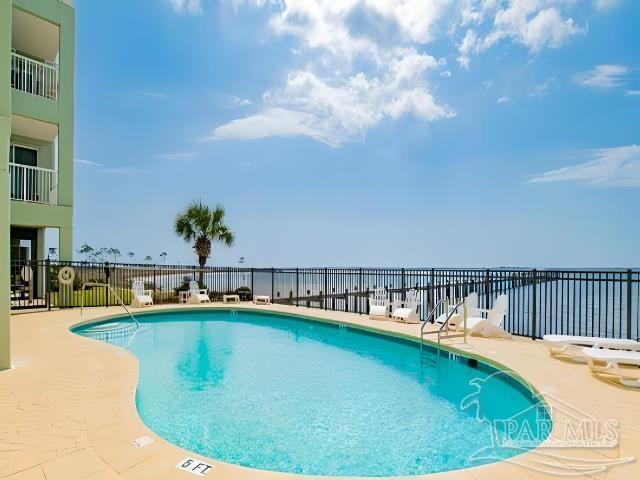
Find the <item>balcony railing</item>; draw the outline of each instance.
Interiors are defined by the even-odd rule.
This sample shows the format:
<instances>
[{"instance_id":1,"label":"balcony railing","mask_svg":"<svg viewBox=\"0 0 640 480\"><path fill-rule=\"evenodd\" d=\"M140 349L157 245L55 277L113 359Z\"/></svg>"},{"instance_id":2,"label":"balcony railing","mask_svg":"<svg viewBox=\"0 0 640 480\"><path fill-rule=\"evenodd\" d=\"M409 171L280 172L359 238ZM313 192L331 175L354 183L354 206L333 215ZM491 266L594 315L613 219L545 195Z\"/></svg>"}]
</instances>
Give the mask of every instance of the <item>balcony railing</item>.
<instances>
[{"instance_id":1,"label":"balcony railing","mask_svg":"<svg viewBox=\"0 0 640 480\"><path fill-rule=\"evenodd\" d=\"M51 62L41 62L19 54L12 51L11 58L11 87L15 89L46 98L56 100L58 97L58 65Z\"/></svg>"},{"instance_id":2,"label":"balcony railing","mask_svg":"<svg viewBox=\"0 0 640 480\"><path fill-rule=\"evenodd\" d=\"M9 164L10 182L10 194L12 200L16 200L34 203L50 204L54 205L57 204L57 186L58 174L56 170L11 163Z\"/></svg>"}]
</instances>

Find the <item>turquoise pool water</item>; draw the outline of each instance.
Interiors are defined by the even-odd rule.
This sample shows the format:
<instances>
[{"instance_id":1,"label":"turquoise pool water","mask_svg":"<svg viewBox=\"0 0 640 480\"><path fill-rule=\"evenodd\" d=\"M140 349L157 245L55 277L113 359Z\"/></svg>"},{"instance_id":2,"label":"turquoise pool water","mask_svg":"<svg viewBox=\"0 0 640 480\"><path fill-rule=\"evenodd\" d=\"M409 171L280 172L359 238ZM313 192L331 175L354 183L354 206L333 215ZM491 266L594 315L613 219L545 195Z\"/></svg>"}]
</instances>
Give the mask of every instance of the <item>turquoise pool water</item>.
<instances>
[{"instance_id":1,"label":"turquoise pool water","mask_svg":"<svg viewBox=\"0 0 640 480\"><path fill-rule=\"evenodd\" d=\"M139 415L152 430L174 444L203 455L231 463L266 470L317 475L381 476L420 474L452 470L495 461L515 455L522 450L496 446L492 438L516 438L526 425L538 425L538 431L532 432L534 443L542 441L549 430L550 421L540 429L540 408L535 408L537 399L525 386L485 364L428 348L422 351L411 342L290 316L242 311L185 311L140 315L141 328L135 336L124 342L140 360L140 376L136 399ZM94 336L95 325L74 330L81 335ZM499 420L511 419L508 430Z\"/></svg>"}]
</instances>

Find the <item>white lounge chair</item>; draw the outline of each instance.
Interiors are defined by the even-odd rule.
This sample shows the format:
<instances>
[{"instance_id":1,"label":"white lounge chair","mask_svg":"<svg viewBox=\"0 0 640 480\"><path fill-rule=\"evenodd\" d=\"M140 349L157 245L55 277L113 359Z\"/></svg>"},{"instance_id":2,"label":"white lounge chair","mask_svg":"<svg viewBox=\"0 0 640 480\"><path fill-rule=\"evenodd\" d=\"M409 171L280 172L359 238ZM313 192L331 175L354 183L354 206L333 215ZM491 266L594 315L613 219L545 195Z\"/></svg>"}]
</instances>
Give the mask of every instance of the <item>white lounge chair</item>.
<instances>
[{"instance_id":1,"label":"white lounge chair","mask_svg":"<svg viewBox=\"0 0 640 480\"><path fill-rule=\"evenodd\" d=\"M590 368L593 374L610 376L614 380L627 387L640 388L640 375L629 375L630 371L620 368L620 364L636 366L640 366L640 351L615 350L589 347L582 349L582 353L587 360Z\"/></svg>"},{"instance_id":2,"label":"white lounge chair","mask_svg":"<svg viewBox=\"0 0 640 480\"><path fill-rule=\"evenodd\" d=\"M379 288L374 291L374 295L371 297L369 297L369 314L370 318L387 318L389 315L389 311L390 303L387 291L383 288Z\"/></svg>"},{"instance_id":3,"label":"white lounge chair","mask_svg":"<svg viewBox=\"0 0 640 480\"><path fill-rule=\"evenodd\" d=\"M579 363L585 363L587 360L583 353L583 347L590 347L626 350L640 350L640 342L628 339L614 339L602 337L563 335L558 335L552 334L543 336L543 341L548 348L551 356L556 357L565 357Z\"/></svg>"},{"instance_id":4,"label":"white lounge chair","mask_svg":"<svg viewBox=\"0 0 640 480\"><path fill-rule=\"evenodd\" d=\"M406 323L420 323L419 310L421 303L419 299L418 292L413 289L407 292L405 300L394 302L392 303L393 311L391 318L394 320Z\"/></svg>"},{"instance_id":5,"label":"white lounge chair","mask_svg":"<svg viewBox=\"0 0 640 480\"><path fill-rule=\"evenodd\" d=\"M200 289L198 281L189 281L189 303L193 303L198 304L211 302L208 294L208 289Z\"/></svg>"},{"instance_id":6,"label":"white lounge chair","mask_svg":"<svg viewBox=\"0 0 640 480\"><path fill-rule=\"evenodd\" d=\"M133 280L131 289L132 293L131 307L139 308L153 305L152 290L144 290L144 282L141 280Z\"/></svg>"},{"instance_id":7,"label":"white lounge chair","mask_svg":"<svg viewBox=\"0 0 640 480\"><path fill-rule=\"evenodd\" d=\"M493 308L489 309L474 308L478 315L486 314L486 317L478 316L473 316L467 315L466 327L469 335L480 335L485 337L510 338L513 336L502 328L503 320L507 313L508 299L507 295L499 295L494 301ZM457 326L458 331L464 329L464 326L461 324Z\"/></svg>"}]
</instances>

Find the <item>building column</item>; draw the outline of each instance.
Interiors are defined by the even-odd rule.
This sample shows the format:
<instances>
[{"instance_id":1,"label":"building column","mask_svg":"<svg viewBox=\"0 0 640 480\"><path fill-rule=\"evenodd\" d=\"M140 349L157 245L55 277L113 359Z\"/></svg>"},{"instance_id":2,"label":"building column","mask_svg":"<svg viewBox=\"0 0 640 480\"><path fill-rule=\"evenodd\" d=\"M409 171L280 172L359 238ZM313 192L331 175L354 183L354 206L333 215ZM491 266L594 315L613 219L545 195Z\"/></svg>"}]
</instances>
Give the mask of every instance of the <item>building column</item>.
<instances>
[{"instance_id":1,"label":"building column","mask_svg":"<svg viewBox=\"0 0 640 480\"><path fill-rule=\"evenodd\" d=\"M62 261L73 261L73 241L72 237L73 229L70 227L60 227L59 230L59 253L58 258Z\"/></svg>"},{"instance_id":2,"label":"building column","mask_svg":"<svg viewBox=\"0 0 640 480\"><path fill-rule=\"evenodd\" d=\"M10 53L11 39L12 5L11 0L0 0L0 140L0 370L11 368L10 343L10 285L10 217L9 182L8 164L9 144L11 129L11 90L9 81L10 75Z\"/></svg>"}]
</instances>

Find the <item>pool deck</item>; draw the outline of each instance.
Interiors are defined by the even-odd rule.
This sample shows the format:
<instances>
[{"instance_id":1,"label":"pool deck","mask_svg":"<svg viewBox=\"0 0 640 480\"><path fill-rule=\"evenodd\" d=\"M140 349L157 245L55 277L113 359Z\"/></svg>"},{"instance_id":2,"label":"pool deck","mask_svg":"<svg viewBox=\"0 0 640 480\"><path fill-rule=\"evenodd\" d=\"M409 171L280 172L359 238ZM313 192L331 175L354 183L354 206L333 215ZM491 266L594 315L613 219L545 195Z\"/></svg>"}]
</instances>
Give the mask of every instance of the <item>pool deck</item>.
<instances>
[{"instance_id":1,"label":"pool deck","mask_svg":"<svg viewBox=\"0 0 640 480\"><path fill-rule=\"evenodd\" d=\"M153 433L142 423L135 409L134 398L138 374L138 361L132 354L116 347L72 334L69 327L80 322L120 313L121 308L86 308L81 318L79 309L36 313L22 313L11 316L13 370L0 372L0 479L25 480L195 479L199 476L176 469L176 464L186 457L203 458L168 443ZM475 480L563 478L534 462L540 459L559 466L599 463L626 457L640 457L640 392L608 383L591 375L587 366L551 358L543 342L520 338L505 340L470 337L465 345L462 338L445 340L449 347L505 366L522 376L544 395L546 401L556 412L553 435L560 436L566 418L574 418L576 429L585 424L579 420L586 416L602 422L612 418L618 421L618 446L614 448L539 449L513 458L516 462L539 466L534 469L503 461L483 466L439 474L423 475L409 478ZM250 304L240 304L232 308L250 308L299 314L407 336L419 336L419 326L373 320L361 315L283 306L254 307ZM204 458L214 467L204 479L294 479L302 476L249 469ZM638 480L640 476L640 458L599 473L584 474L573 468L573 477L624 480ZM229 305L212 304L205 307L160 306L148 308L144 312L183 308L229 308ZM148 435L154 442L138 449L131 441ZM561 454L574 460L551 459L546 452ZM398 405L411 416L411 406Z\"/></svg>"}]
</instances>

